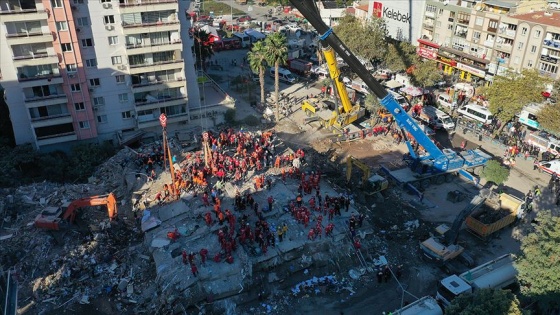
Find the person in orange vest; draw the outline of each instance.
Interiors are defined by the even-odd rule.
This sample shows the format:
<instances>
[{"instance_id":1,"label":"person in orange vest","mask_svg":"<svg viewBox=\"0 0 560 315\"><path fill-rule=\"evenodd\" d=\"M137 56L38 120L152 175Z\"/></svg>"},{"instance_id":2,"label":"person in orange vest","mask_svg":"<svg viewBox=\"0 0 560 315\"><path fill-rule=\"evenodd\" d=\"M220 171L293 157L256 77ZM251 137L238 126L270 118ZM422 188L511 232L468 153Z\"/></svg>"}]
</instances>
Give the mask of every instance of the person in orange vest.
<instances>
[{"instance_id":1,"label":"person in orange vest","mask_svg":"<svg viewBox=\"0 0 560 315\"><path fill-rule=\"evenodd\" d=\"M274 165L275 168L280 168L280 166L281 160L279 154L276 158Z\"/></svg>"},{"instance_id":2,"label":"person in orange vest","mask_svg":"<svg viewBox=\"0 0 560 315\"><path fill-rule=\"evenodd\" d=\"M254 179L255 183L255 190L258 190L256 191L260 190L261 185L261 181L260 176L256 176Z\"/></svg>"}]
</instances>

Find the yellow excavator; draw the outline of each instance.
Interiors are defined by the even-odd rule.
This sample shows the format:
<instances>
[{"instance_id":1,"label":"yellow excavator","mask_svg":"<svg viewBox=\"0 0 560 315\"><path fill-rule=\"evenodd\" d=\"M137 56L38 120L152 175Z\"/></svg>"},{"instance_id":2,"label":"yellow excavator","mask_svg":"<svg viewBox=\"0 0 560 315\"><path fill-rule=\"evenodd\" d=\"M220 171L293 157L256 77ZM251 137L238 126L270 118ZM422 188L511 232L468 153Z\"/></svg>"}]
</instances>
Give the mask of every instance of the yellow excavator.
<instances>
[{"instance_id":1,"label":"yellow excavator","mask_svg":"<svg viewBox=\"0 0 560 315\"><path fill-rule=\"evenodd\" d=\"M319 99L313 98L303 101L302 105L302 109L308 116L312 117L316 120L319 120L324 127L336 127L340 129L354 122L365 115L365 109L357 105L352 105L345 86L341 76L334 50L329 46L322 48L322 50L329 72L330 76L333 81L335 91L338 92L338 96L342 105L337 108L331 108Z\"/></svg>"},{"instance_id":2,"label":"yellow excavator","mask_svg":"<svg viewBox=\"0 0 560 315\"><path fill-rule=\"evenodd\" d=\"M368 195L372 195L376 193L386 189L388 186L388 181L383 177L377 174L371 175L371 170L369 166L357 159L352 156L348 156L346 161L347 165L346 174L347 184L351 185L352 174L352 170L354 165L363 171L363 175L361 181L361 187L364 193Z\"/></svg>"}]
</instances>

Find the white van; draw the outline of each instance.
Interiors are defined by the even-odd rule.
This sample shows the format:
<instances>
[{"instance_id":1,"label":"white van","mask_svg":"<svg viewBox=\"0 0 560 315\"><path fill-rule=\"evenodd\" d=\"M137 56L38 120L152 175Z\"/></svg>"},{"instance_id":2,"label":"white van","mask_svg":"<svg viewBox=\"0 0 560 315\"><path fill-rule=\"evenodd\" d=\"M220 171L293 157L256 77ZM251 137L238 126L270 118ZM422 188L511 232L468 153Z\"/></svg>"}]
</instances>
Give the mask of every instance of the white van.
<instances>
[{"instance_id":1,"label":"white van","mask_svg":"<svg viewBox=\"0 0 560 315\"><path fill-rule=\"evenodd\" d=\"M436 101L439 106L445 107L451 110L457 109L456 108L457 104L453 101L453 99L449 94L445 93L440 93L442 94L439 94Z\"/></svg>"},{"instance_id":2,"label":"white van","mask_svg":"<svg viewBox=\"0 0 560 315\"><path fill-rule=\"evenodd\" d=\"M493 117L492 113L484 107L476 104L467 104L459 109L457 112L467 118L481 122L484 124L488 124L492 123Z\"/></svg>"},{"instance_id":3,"label":"white van","mask_svg":"<svg viewBox=\"0 0 560 315\"><path fill-rule=\"evenodd\" d=\"M296 82L296 77L288 70L283 68L279 68L279 80L289 84L292 84ZM275 74L275 67L270 67L269 72L270 76L274 78Z\"/></svg>"}]
</instances>

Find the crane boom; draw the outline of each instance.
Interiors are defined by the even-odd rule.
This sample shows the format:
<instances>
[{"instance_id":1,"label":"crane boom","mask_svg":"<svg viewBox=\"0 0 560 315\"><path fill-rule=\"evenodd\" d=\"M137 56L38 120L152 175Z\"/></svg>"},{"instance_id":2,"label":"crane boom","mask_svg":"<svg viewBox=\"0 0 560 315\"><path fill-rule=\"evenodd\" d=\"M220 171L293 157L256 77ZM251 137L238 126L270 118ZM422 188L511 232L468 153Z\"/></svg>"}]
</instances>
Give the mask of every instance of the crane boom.
<instances>
[{"instance_id":1,"label":"crane boom","mask_svg":"<svg viewBox=\"0 0 560 315\"><path fill-rule=\"evenodd\" d=\"M348 65L363 81L374 94L380 99L380 103L392 114L399 127L406 129L426 151L429 154L420 159L422 160L429 159L433 161L433 167L439 171L447 171L449 164L449 159L420 128L419 126L406 112L385 89L369 72L366 68L341 40L334 34L332 28L328 27L321 18L316 7L315 1L301 0L290 0L291 4L296 7L299 11L317 31L320 35L320 40L324 46L330 46ZM411 145L407 142L408 148L410 153L413 158L418 159Z\"/></svg>"},{"instance_id":2,"label":"crane boom","mask_svg":"<svg viewBox=\"0 0 560 315\"><path fill-rule=\"evenodd\" d=\"M345 113L349 113L352 111L353 107L351 103L345 86L342 81L338 64L334 50L329 46L323 47L323 52L330 76L337 90Z\"/></svg>"}]
</instances>

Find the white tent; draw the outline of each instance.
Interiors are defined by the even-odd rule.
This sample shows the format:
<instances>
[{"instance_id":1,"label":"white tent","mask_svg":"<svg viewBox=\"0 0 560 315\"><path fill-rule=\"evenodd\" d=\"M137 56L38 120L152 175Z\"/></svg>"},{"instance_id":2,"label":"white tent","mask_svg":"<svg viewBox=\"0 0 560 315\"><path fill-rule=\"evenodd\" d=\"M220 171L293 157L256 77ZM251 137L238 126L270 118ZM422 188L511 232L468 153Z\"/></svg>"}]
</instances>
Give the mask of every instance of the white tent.
<instances>
[{"instance_id":1,"label":"white tent","mask_svg":"<svg viewBox=\"0 0 560 315\"><path fill-rule=\"evenodd\" d=\"M414 97L429 93L429 91L421 88L410 86L399 89L401 90L400 91L400 92L411 96Z\"/></svg>"},{"instance_id":2,"label":"white tent","mask_svg":"<svg viewBox=\"0 0 560 315\"><path fill-rule=\"evenodd\" d=\"M395 89L403 86L403 84L395 80L390 80L384 83L384 84L387 88L391 89Z\"/></svg>"}]
</instances>

